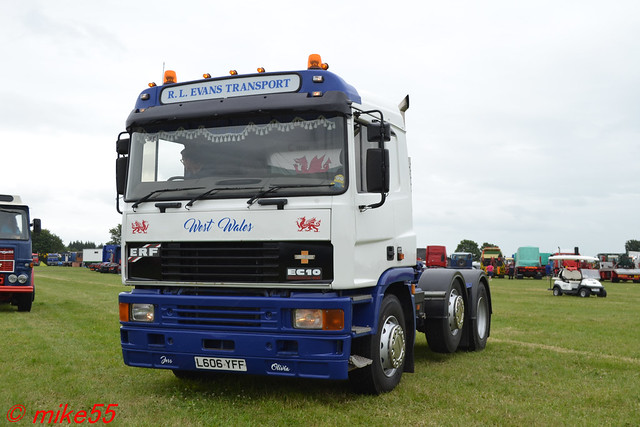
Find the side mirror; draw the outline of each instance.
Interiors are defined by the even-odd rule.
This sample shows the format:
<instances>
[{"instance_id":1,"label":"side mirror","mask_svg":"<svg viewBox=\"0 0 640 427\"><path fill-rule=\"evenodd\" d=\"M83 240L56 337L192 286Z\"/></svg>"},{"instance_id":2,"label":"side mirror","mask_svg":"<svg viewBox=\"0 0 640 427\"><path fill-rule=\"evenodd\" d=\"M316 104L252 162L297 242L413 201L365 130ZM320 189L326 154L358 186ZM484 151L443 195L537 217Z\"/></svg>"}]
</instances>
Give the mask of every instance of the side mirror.
<instances>
[{"instance_id":1,"label":"side mirror","mask_svg":"<svg viewBox=\"0 0 640 427\"><path fill-rule=\"evenodd\" d=\"M118 195L122 195L125 193L126 185L126 178L128 162L128 157L120 157L116 159L116 189Z\"/></svg>"},{"instance_id":2,"label":"side mirror","mask_svg":"<svg viewBox=\"0 0 640 427\"><path fill-rule=\"evenodd\" d=\"M385 141L390 141L391 137L390 125L386 122L382 123L378 122L375 122L367 125L367 138L369 142L378 142L382 140Z\"/></svg>"},{"instance_id":3,"label":"side mirror","mask_svg":"<svg viewBox=\"0 0 640 427\"><path fill-rule=\"evenodd\" d=\"M367 150L366 165L367 170L366 174L367 192L376 193L389 193L389 182L390 178L389 171L389 152L387 149L373 148Z\"/></svg>"},{"instance_id":4,"label":"side mirror","mask_svg":"<svg viewBox=\"0 0 640 427\"><path fill-rule=\"evenodd\" d=\"M118 155L126 155L129 153L130 139L131 138L123 138L121 139L119 138L116 143L116 150Z\"/></svg>"},{"instance_id":5,"label":"side mirror","mask_svg":"<svg viewBox=\"0 0 640 427\"><path fill-rule=\"evenodd\" d=\"M33 221L33 232L36 233L40 233L41 231L41 220L37 218L34 218Z\"/></svg>"}]
</instances>

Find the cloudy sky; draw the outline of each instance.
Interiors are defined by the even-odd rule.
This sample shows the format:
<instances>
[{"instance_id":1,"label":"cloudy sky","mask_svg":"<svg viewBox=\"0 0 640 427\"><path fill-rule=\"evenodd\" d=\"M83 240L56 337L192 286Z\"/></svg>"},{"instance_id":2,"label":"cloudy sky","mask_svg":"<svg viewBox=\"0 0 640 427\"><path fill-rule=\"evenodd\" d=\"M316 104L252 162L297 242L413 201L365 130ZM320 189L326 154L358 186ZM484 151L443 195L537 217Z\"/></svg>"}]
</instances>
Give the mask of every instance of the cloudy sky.
<instances>
[{"instance_id":1,"label":"cloudy sky","mask_svg":"<svg viewBox=\"0 0 640 427\"><path fill-rule=\"evenodd\" d=\"M225 76L230 68L250 74L260 65L271 71L304 69L309 53L319 53L332 70L360 90L375 93L398 104L407 93L412 100L407 119L414 188L414 217L419 245L444 244L451 253L462 239L499 244L507 254L522 246L539 246L544 253L579 246L583 254L623 251L626 240L640 238L640 180L640 3L636 0L537 0L310 2L288 1L93 1L0 0L0 54L3 78L0 87L1 193L20 194L45 227L68 243L75 240L107 242L110 229L121 221L115 209L115 142L138 95L150 81L161 82L163 67L176 70L179 81L199 79L203 72Z\"/></svg>"}]
</instances>

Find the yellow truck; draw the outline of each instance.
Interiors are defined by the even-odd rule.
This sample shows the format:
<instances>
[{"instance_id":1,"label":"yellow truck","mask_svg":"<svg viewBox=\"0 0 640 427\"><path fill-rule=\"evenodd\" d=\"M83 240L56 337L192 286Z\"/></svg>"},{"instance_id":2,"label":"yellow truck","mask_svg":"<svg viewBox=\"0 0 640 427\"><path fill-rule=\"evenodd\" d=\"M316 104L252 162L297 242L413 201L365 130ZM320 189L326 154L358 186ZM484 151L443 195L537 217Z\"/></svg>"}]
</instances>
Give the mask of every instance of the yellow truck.
<instances>
[{"instance_id":1,"label":"yellow truck","mask_svg":"<svg viewBox=\"0 0 640 427\"><path fill-rule=\"evenodd\" d=\"M493 276L503 278L505 275L506 271L504 259L501 249L498 247L486 247L482 249L481 260L481 268L485 273L489 274L486 268L490 265L494 266L493 267Z\"/></svg>"}]
</instances>

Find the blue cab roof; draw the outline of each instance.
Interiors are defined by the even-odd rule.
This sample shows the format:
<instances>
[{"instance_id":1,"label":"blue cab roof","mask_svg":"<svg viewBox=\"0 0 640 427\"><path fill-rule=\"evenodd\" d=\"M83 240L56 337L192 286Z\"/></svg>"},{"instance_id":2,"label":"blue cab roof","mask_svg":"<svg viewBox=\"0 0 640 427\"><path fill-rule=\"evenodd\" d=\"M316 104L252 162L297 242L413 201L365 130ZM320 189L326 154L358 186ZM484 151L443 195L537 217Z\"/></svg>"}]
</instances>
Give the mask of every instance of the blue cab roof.
<instances>
[{"instance_id":1,"label":"blue cab roof","mask_svg":"<svg viewBox=\"0 0 640 427\"><path fill-rule=\"evenodd\" d=\"M230 76L184 82L152 87L143 91L136 101L135 109L145 109L160 105L237 97L283 93L307 93L309 97L316 92L325 93L331 91L344 92L350 101L360 104L361 98L356 89L334 73L325 70L313 69L307 70Z\"/></svg>"}]
</instances>

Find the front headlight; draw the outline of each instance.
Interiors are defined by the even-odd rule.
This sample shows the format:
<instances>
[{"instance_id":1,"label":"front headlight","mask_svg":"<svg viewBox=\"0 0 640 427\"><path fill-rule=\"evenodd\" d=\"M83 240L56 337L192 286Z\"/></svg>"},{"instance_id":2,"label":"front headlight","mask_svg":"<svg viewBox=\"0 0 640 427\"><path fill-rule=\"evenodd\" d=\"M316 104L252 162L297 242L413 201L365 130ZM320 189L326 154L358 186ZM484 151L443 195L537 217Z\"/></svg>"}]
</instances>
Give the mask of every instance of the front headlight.
<instances>
[{"instance_id":1,"label":"front headlight","mask_svg":"<svg viewBox=\"0 0 640 427\"><path fill-rule=\"evenodd\" d=\"M20 274L17 279L20 284L25 284L28 280L28 276L25 274Z\"/></svg>"},{"instance_id":2,"label":"front headlight","mask_svg":"<svg viewBox=\"0 0 640 427\"><path fill-rule=\"evenodd\" d=\"M131 305L131 321L148 322L154 322L154 304L147 304L135 303Z\"/></svg>"},{"instance_id":3,"label":"front headlight","mask_svg":"<svg viewBox=\"0 0 640 427\"><path fill-rule=\"evenodd\" d=\"M294 327L304 329L322 329L323 320L322 311L324 310L318 309L295 309L294 312Z\"/></svg>"},{"instance_id":4,"label":"front headlight","mask_svg":"<svg viewBox=\"0 0 640 427\"><path fill-rule=\"evenodd\" d=\"M18 277L14 274L12 274L7 277L7 278L9 282L13 284L14 282L15 284L18 279Z\"/></svg>"}]
</instances>

